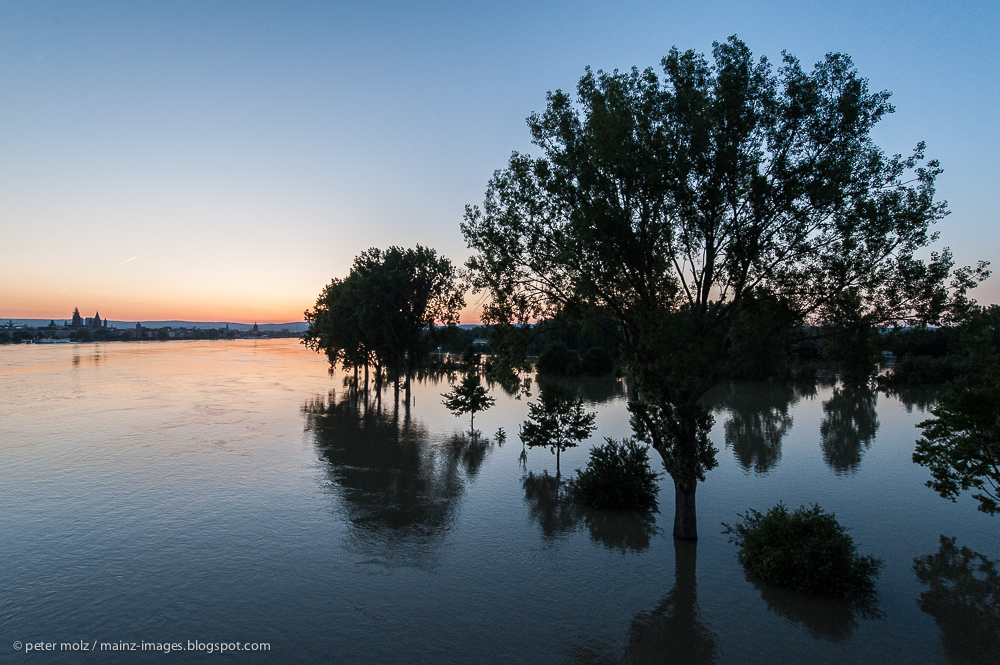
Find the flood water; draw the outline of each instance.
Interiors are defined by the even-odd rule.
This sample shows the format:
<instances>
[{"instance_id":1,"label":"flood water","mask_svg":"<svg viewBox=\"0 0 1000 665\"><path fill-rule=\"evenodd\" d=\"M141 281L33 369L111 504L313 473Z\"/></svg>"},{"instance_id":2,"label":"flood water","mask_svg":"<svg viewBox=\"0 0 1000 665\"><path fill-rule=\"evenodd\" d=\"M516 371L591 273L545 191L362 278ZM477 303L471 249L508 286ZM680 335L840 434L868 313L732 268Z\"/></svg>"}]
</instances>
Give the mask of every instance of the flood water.
<instances>
[{"instance_id":1,"label":"flood water","mask_svg":"<svg viewBox=\"0 0 1000 665\"><path fill-rule=\"evenodd\" d=\"M531 399L514 400L495 387L496 406L475 419L487 442L468 440L468 420L455 418L440 405L447 379L417 382L412 409L394 408L392 390L384 392L381 407L352 398L321 357L288 340L0 346L0 662L145 662L420 663L1000 663L1000 519L979 513L970 499L951 504L923 486L930 474L910 459L929 395L897 397L834 386L732 383L713 393L719 465L698 488L699 542L676 546L671 536L673 485L661 477L661 512L651 520L577 509L553 491L554 455L534 448L523 462L517 432ZM883 559L876 613L748 581L721 526L749 508L764 510L781 500L791 507L817 502L849 528L862 553ZM562 473L585 466L589 445L630 434L621 382L583 381L580 388L598 414L594 438L562 454ZM159 644L267 643L269 650L220 655L197 651L127 653L107 646ZM45 653L14 650L14 642L55 644ZM95 645L96 652L69 651L60 644ZM503 447L494 440L499 426L509 435Z\"/></svg>"}]
</instances>

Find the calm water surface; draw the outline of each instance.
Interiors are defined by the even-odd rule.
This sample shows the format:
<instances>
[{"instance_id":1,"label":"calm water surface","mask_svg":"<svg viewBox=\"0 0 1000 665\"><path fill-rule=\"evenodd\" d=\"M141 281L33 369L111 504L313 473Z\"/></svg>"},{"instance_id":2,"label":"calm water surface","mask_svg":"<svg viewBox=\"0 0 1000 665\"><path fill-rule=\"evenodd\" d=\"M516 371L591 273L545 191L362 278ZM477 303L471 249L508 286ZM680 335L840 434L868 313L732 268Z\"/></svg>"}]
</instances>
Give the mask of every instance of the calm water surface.
<instances>
[{"instance_id":1,"label":"calm water surface","mask_svg":"<svg viewBox=\"0 0 1000 665\"><path fill-rule=\"evenodd\" d=\"M698 489L700 542L676 547L671 532L672 485L662 477L662 513L650 521L573 508L553 490L554 455L533 449L522 464L517 432L528 405L494 390L498 405L475 420L488 438L501 426L510 437L503 447L466 438L467 420L456 419L439 404L448 380L418 382L409 414L386 391L381 409L350 397L340 375L329 376L324 360L290 340L0 346L0 662L252 662L323 663L713 663L1000 663L1000 581L987 564L1000 561L1000 520L978 513L970 500L950 504L922 485L929 474L909 460L927 396L891 397L833 386L805 388L782 384L733 384L713 393L720 465ZM817 501L849 526L862 551L884 559L876 616L747 580L719 524L752 507L763 510L780 500L791 506ZM270 653L24 653L12 642L50 642L267 642ZM630 434L620 383L587 381L582 389L599 413L594 439L562 456L563 472L584 466L589 443Z\"/></svg>"}]
</instances>

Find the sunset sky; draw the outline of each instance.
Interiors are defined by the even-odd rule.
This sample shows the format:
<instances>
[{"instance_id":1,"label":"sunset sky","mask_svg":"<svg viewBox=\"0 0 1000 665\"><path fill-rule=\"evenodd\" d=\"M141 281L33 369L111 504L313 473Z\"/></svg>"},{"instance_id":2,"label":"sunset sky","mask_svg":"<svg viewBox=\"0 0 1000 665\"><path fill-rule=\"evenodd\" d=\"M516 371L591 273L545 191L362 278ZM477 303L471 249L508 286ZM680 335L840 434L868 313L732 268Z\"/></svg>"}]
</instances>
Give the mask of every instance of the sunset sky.
<instances>
[{"instance_id":1,"label":"sunset sky","mask_svg":"<svg viewBox=\"0 0 1000 665\"><path fill-rule=\"evenodd\" d=\"M784 48L809 66L831 50L849 54L872 88L892 90L896 113L878 126L875 139L888 153L907 152L921 139L945 168L937 189L953 213L936 227L961 264L987 259L1000 269L1000 178L996 164L1000 151L1000 13L995 2L748 2L742 1L532 2L91 2L0 2L0 318L68 318L74 308L119 320L297 321L331 277L345 275L354 256L372 246L427 244L460 264L470 255L459 230L464 204L481 202L487 181L515 150L531 150L525 117L544 108L546 90L572 89L587 65L600 69L656 66L671 46L709 52L713 42L737 33L755 53L777 62ZM981 302L1000 302L1000 275L974 293Z\"/></svg>"}]
</instances>

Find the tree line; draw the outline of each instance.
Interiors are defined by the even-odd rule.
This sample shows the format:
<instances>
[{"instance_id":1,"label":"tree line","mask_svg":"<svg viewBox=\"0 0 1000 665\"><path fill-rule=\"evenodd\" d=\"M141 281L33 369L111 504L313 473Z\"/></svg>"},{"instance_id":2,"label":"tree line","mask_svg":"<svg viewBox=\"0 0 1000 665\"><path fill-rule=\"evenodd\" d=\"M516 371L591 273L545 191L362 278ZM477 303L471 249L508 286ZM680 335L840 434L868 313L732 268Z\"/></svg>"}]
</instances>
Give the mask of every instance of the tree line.
<instances>
[{"instance_id":1,"label":"tree line","mask_svg":"<svg viewBox=\"0 0 1000 665\"><path fill-rule=\"evenodd\" d=\"M464 296L466 289L460 272L447 258L438 256L435 250L419 246L411 250L393 246L385 250L372 248L357 257L347 277L333 280L323 289L314 308L304 313L309 326L302 342L309 348L325 353L332 366L340 365L345 371L353 372L357 382L359 370L363 370L367 386L369 370L373 369L376 392L381 393L383 377L392 376L398 394L401 381L409 404L411 377L429 350L425 333L433 332L435 323L456 326L460 309L465 306Z\"/></svg>"},{"instance_id":2,"label":"tree line","mask_svg":"<svg viewBox=\"0 0 1000 665\"><path fill-rule=\"evenodd\" d=\"M809 71L788 53L777 68L734 37L713 45L711 60L698 52L672 49L656 69L584 73L574 93L550 91L545 110L527 119L537 156L515 152L489 182L482 206L467 206L461 230L473 255L466 265L471 289L486 296L481 319L491 325L494 369L523 367L533 322L596 311L614 325L620 360L630 378L629 408L634 435L658 451L675 487L674 537L697 538L695 495L698 484L716 464L716 448L707 436L714 420L701 399L713 386L743 374L762 359L807 344L813 331L821 330L831 353L847 367L870 367L880 328L953 324L976 310L967 292L988 276L987 263L957 268L948 249L924 252L938 237L929 229L949 212L934 190L941 168L919 141L909 155L887 155L871 138L875 125L894 111L888 91L872 91L845 54L829 54ZM370 250L359 257L347 278L330 283L309 313L306 343L348 369L375 367L377 382L385 368L407 382L423 350L416 340L435 323L453 324L463 303L464 279L450 262L419 246L416 250Z\"/></svg>"}]
</instances>

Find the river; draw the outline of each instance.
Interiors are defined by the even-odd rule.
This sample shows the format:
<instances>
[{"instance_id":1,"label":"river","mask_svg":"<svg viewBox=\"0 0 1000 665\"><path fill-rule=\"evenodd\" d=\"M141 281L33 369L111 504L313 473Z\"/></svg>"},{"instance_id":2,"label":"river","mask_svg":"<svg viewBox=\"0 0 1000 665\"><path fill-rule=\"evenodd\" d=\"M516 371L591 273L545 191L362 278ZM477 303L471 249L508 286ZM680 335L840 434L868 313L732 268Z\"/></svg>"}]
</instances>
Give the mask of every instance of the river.
<instances>
[{"instance_id":1,"label":"river","mask_svg":"<svg viewBox=\"0 0 1000 665\"><path fill-rule=\"evenodd\" d=\"M673 485L661 477L660 512L651 520L575 508L551 490L556 458L543 449L523 451L516 434L533 396L516 400L495 387L496 406L475 418L483 437L475 442L463 434L469 421L453 417L440 403L449 381L429 378L416 382L408 412L386 390L381 405L353 396L320 357L290 339L119 343L0 347L0 652L2 662L137 662L428 663L846 663L1000 663L1000 519L979 513L972 500L946 501L924 486L930 474L909 459L930 399L925 395L899 397L829 385L731 383L712 393L719 465L698 488L698 545L675 545L671 535ZM720 526L750 508L764 510L781 500L791 507L817 502L848 527L861 552L884 559L873 613L748 580ZM609 379L578 382L599 427L589 441L562 454L563 474L586 465L588 446L630 434L621 381ZM208 650L238 645L240 653L208 656ZM505 429L507 442L498 446L495 431Z\"/></svg>"}]
</instances>

